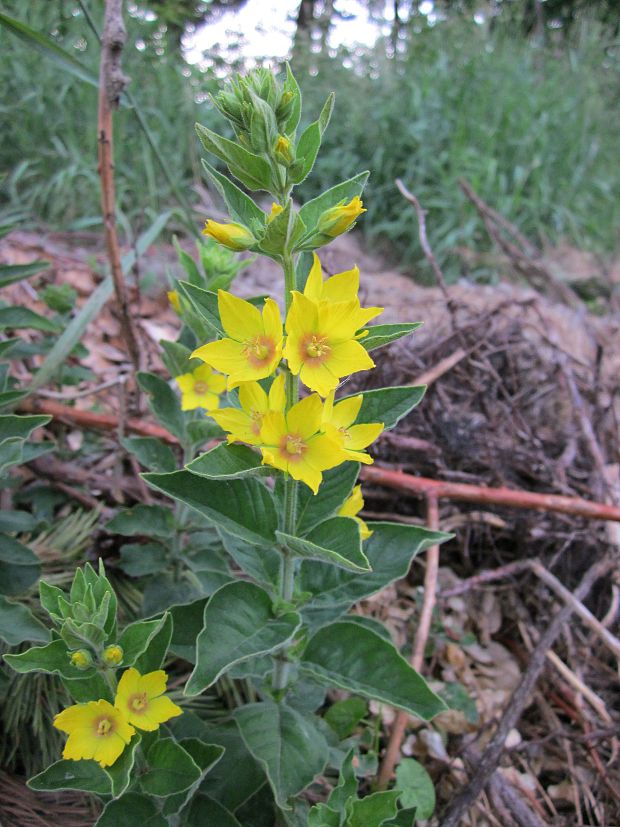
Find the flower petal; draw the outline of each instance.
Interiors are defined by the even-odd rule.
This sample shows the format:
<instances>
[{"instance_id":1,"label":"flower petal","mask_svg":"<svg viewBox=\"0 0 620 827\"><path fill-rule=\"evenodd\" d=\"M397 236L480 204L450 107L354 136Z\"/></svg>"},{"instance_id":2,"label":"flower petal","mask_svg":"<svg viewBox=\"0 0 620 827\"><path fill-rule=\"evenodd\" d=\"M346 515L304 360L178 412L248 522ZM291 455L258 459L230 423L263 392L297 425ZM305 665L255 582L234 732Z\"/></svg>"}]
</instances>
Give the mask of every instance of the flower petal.
<instances>
[{"instance_id":1,"label":"flower petal","mask_svg":"<svg viewBox=\"0 0 620 827\"><path fill-rule=\"evenodd\" d=\"M263 321L259 310L252 304L226 291L219 289L218 294L218 308L223 328L227 335L238 342L242 342L249 338L261 335L263 331Z\"/></svg>"},{"instance_id":2,"label":"flower petal","mask_svg":"<svg viewBox=\"0 0 620 827\"><path fill-rule=\"evenodd\" d=\"M328 421L338 428L349 428L358 416L363 400L363 394L345 399L339 402L334 406L332 414Z\"/></svg>"},{"instance_id":3,"label":"flower petal","mask_svg":"<svg viewBox=\"0 0 620 827\"><path fill-rule=\"evenodd\" d=\"M164 670L155 670L139 677L139 691L145 692L149 701L161 695L166 691L167 675Z\"/></svg>"},{"instance_id":4,"label":"flower petal","mask_svg":"<svg viewBox=\"0 0 620 827\"><path fill-rule=\"evenodd\" d=\"M329 358L329 369L339 377L343 377L362 370L367 370L375 367L374 363L363 346L353 339L334 345Z\"/></svg>"},{"instance_id":5,"label":"flower petal","mask_svg":"<svg viewBox=\"0 0 620 827\"><path fill-rule=\"evenodd\" d=\"M335 274L324 282L321 299L334 302L339 302L348 301L356 299L359 289L359 268L356 266L350 270Z\"/></svg>"},{"instance_id":6,"label":"flower petal","mask_svg":"<svg viewBox=\"0 0 620 827\"><path fill-rule=\"evenodd\" d=\"M244 354L244 348L243 344L227 337L220 340L208 343L196 349L192 354L192 358L197 358L201 359L221 372L221 373L230 374L243 367L247 364L247 360Z\"/></svg>"},{"instance_id":7,"label":"flower petal","mask_svg":"<svg viewBox=\"0 0 620 827\"><path fill-rule=\"evenodd\" d=\"M245 382L239 385L239 400L242 407L245 412L250 413L255 411L266 412L269 408L268 398L267 394L263 389L258 382Z\"/></svg>"},{"instance_id":8,"label":"flower petal","mask_svg":"<svg viewBox=\"0 0 620 827\"><path fill-rule=\"evenodd\" d=\"M281 438L287 433L287 427L284 414L280 411L268 411L264 416L261 425L260 436L261 444L265 446L278 446Z\"/></svg>"},{"instance_id":9,"label":"flower petal","mask_svg":"<svg viewBox=\"0 0 620 827\"><path fill-rule=\"evenodd\" d=\"M322 406L322 402L317 394L311 394L294 405L286 415L286 420L289 433L298 434L304 441L319 430L321 424Z\"/></svg>"},{"instance_id":10,"label":"flower petal","mask_svg":"<svg viewBox=\"0 0 620 827\"><path fill-rule=\"evenodd\" d=\"M274 342L278 342L282 339L283 333L282 321L279 306L272 298L267 298L264 305L262 317L263 326L265 335L272 338Z\"/></svg>"},{"instance_id":11,"label":"flower petal","mask_svg":"<svg viewBox=\"0 0 620 827\"><path fill-rule=\"evenodd\" d=\"M321 471L327 470L341 464L345 459L344 453L339 444L325 434L321 434L309 440L303 460L308 463L314 468Z\"/></svg>"},{"instance_id":12,"label":"flower petal","mask_svg":"<svg viewBox=\"0 0 620 827\"><path fill-rule=\"evenodd\" d=\"M191 373L187 373L174 378L177 384L182 393L188 392L192 390L194 385L194 375Z\"/></svg>"},{"instance_id":13,"label":"flower petal","mask_svg":"<svg viewBox=\"0 0 620 827\"><path fill-rule=\"evenodd\" d=\"M286 404L285 375L281 372L273 381L270 388L268 398L268 405L269 409L279 411L277 410L284 411Z\"/></svg>"},{"instance_id":14,"label":"flower petal","mask_svg":"<svg viewBox=\"0 0 620 827\"><path fill-rule=\"evenodd\" d=\"M338 386L339 378L329 369L325 363L312 364L310 363L305 363L301 365L300 375L301 380L307 387L325 397Z\"/></svg>"},{"instance_id":15,"label":"flower petal","mask_svg":"<svg viewBox=\"0 0 620 827\"><path fill-rule=\"evenodd\" d=\"M377 439L383 430L383 423L369 423L351 426L347 432L347 436L345 440L345 447L349 450L357 450L365 448Z\"/></svg>"},{"instance_id":16,"label":"flower petal","mask_svg":"<svg viewBox=\"0 0 620 827\"><path fill-rule=\"evenodd\" d=\"M317 254L313 252L313 263L307 278L303 293L308 299L317 302L322 298L323 286L323 277L321 263Z\"/></svg>"}]
</instances>

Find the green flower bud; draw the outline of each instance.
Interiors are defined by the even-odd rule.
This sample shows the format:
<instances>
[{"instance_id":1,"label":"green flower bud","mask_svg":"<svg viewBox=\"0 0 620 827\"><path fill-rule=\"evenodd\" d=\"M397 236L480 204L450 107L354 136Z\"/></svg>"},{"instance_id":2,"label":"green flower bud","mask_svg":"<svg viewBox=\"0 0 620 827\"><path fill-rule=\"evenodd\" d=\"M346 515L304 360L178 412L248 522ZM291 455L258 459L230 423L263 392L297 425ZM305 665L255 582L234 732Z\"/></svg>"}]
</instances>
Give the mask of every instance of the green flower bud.
<instances>
[{"instance_id":1,"label":"green flower bud","mask_svg":"<svg viewBox=\"0 0 620 827\"><path fill-rule=\"evenodd\" d=\"M102 661L108 666L118 666L122 661L124 653L122 647L116 644L106 646L101 656Z\"/></svg>"},{"instance_id":2,"label":"green flower bud","mask_svg":"<svg viewBox=\"0 0 620 827\"><path fill-rule=\"evenodd\" d=\"M280 135L277 140L274 147L274 157L279 163L287 167L293 163L295 159L294 150L290 140L286 136Z\"/></svg>"},{"instance_id":3,"label":"green flower bud","mask_svg":"<svg viewBox=\"0 0 620 827\"><path fill-rule=\"evenodd\" d=\"M89 651L84 649L80 649L71 653L70 658L71 664L81 671L88 669L92 665L93 661L92 657Z\"/></svg>"}]
</instances>

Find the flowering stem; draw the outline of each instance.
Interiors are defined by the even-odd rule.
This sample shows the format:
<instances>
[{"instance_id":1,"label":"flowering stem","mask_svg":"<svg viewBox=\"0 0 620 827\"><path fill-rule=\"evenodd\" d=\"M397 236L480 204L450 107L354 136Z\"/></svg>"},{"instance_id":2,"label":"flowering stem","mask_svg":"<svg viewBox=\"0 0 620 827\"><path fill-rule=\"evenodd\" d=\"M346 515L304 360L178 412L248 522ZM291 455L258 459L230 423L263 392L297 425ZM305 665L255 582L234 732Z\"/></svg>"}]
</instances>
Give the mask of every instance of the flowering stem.
<instances>
[{"instance_id":1,"label":"flowering stem","mask_svg":"<svg viewBox=\"0 0 620 827\"><path fill-rule=\"evenodd\" d=\"M297 481L288 476L284 480L284 508L283 531L288 534L294 535L296 527L297 495ZM282 549L282 556L279 587L281 600L286 603L291 603L294 594L295 558L287 549ZM287 659L286 647L279 655L274 664L273 679L273 689L278 690L284 690L288 682L290 663ZM295 287L295 263L291 253L284 253L283 264L285 287L285 310L287 314L291 301L291 292ZM299 400L299 389L298 378L288 371L286 375L286 412Z\"/></svg>"}]
</instances>

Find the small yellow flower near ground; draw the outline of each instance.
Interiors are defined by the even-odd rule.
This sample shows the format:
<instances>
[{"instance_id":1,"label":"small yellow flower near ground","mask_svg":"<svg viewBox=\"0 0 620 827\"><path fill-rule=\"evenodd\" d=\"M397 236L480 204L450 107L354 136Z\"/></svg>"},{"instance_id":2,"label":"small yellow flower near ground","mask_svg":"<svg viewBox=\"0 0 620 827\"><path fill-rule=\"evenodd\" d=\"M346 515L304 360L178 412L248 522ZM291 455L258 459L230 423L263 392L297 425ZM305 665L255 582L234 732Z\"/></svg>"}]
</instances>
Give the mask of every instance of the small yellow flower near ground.
<instances>
[{"instance_id":1,"label":"small yellow flower near ground","mask_svg":"<svg viewBox=\"0 0 620 827\"><path fill-rule=\"evenodd\" d=\"M229 407L213 411L208 411L208 415L214 419L223 429L229 432L227 439L228 443L237 442L243 442L252 445L260 445L260 431L263 418L268 411L284 411L286 402L284 373L273 379L268 395L258 382L244 382L239 385L239 398L241 409Z\"/></svg>"},{"instance_id":2,"label":"small yellow flower near ground","mask_svg":"<svg viewBox=\"0 0 620 827\"><path fill-rule=\"evenodd\" d=\"M280 311L276 302L269 297L265 301L262 314L254 305L223 290L218 290L218 306L221 322L227 337L217 341L208 343L198 348L192 353L192 357L198 358L222 373L228 374L227 389L231 389L246 381L255 381L271 375L276 369L282 355L283 333Z\"/></svg>"},{"instance_id":3,"label":"small yellow flower near ground","mask_svg":"<svg viewBox=\"0 0 620 827\"><path fill-rule=\"evenodd\" d=\"M359 196L355 196L347 205L344 200L339 204L325 211L320 217L317 227L318 231L330 237L335 237L345 232L352 227L356 220L362 213L366 211Z\"/></svg>"},{"instance_id":4,"label":"small yellow flower near ground","mask_svg":"<svg viewBox=\"0 0 620 827\"><path fill-rule=\"evenodd\" d=\"M131 667L124 672L119 682L115 700L115 707L137 728L142 730L151 731L158 729L159 725L174 717L181 715L183 710L175 704L165 695L167 679L166 671L158 670L142 675L135 668Z\"/></svg>"},{"instance_id":5,"label":"small yellow flower near ground","mask_svg":"<svg viewBox=\"0 0 620 827\"><path fill-rule=\"evenodd\" d=\"M322 480L322 472L338 465L346 459L338 433L335 429L332 434L320 433L322 406L320 398L316 394L312 394L294 405L286 414L281 411L269 411L264 415L260 433L263 462L288 473L296 480L306 483L316 495Z\"/></svg>"},{"instance_id":6,"label":"small yellow flower near ground","mask_svg":"<svg viewBox=\"0 0 620 827\"><path fill-rule=\"evenodd\" d=\"M335 274L324 281L321 263L317 254L313 252L313 263L306 282L303 293L307 298L315 302L323 301L341 302L358 300L360 280L359 268L356 266L350 270ZM383 312L383 308L377 307L361 308L364 318L363 325Z\"/></svg>"},{"instance_id":7,"label":"small yellow flower near ground","mask_svg":"<svg viewBox=\"0 0 620 827\"><path fill-rule=\"evenodd\" d=\"M361 309L357 300L345 302L312 301L298 291L292 291L293 300L286 320L287 339L284 354L292 373L299 376L304 384L324 397L338 385L340 378L375 366L367 352L356 339L356 333L368 320L367 313Z\"/></svg>"},{"instance_id":8,"label":"small yellow flower near ground","mask_svg":"<svg viewBox=\"0 0 620 827\"><path fill-rule=\"evenodd\" d=\"M53 722L54 727L70 735L63 751L63 758L70 760L94 759L103 767L112 765L121 754L135 733L135 729L128 721L124 714L104 699L71 706L56 715Z\"/></svg>"},{"instance_id":9,"label":"small yellow flower near ground","mask_svg":"<svg viewBox=\"0 0 620 827\"><path fill-rule=\"evenodd\" d=\"M201 365L192 372L178 376L175 380L182 393L181 408L185 411L193 410L197 408L214 409L219 407L219 395L226 389L226 378L222 375L214 372L209 365Z\"/></svg>"},{"instance_id":10,"label":"small yellow flower near ground","mask_svg":"<svg viewBox=\"0 0 620 827\"><path fill-rule=\"evenodd\" d=\"M202 233L228 248L234 251L242 251L248 249L256 244L257 240L251 232L244 226L238 223L232 223L222 224L208 219Z\"/></svg>"},{"instance_id":11,"label":"small yellow flower near ground","mask_svg":"<svg viewBox=\"0 0 620 827\"><path fill-rule=\"evenodd\" d=\"M179 293L175 290L167 292L167 297L170 304L173 308L177 314L181 314L181 307Z\"/></svg>"},{"instance_id":12,"label":"small yellow flower near ground","mask_svg":"<svg viewBox=\"0 0 620 827\"><path fill-rule=\"evenodd\" d=\"M271 211L267 217L267 223L269 223L278 215L283 212L283 207L275 202L273 202L271 207Z\"/></svg>"},{"instance_id":13,"label":"small yellow flower near ground","mask_svg":"<svg viewBox=\"0 0 620 827\"><path fill-rule=\"evenodd\" d=\"M342 505L337 513L339 516L350 517L356 520L360 526L360 534L362 540L368 539L373 533L364 520L357 516L359 511L363 510L364 504L364 500L361 491L361 485L357 485L348 499Z\"/></svg>"},{"instance_id":14,"label":"small yellow flower near ground","mask_svg":"<svg viewBox=\"0 0 620 827\"><path fill-rule=\"evenodd\" d=\"M348 398L334 404L334 392L330 392L326 400L323 410L322 429L329 433L331 427L337 429L343 439L343 449L348 460L370 464L374 462L373 458L363 450L378 438L384 427L383 423L375 423L353 424L358 416L363 400L363 394Z\"/></svg>"}]
</instances>

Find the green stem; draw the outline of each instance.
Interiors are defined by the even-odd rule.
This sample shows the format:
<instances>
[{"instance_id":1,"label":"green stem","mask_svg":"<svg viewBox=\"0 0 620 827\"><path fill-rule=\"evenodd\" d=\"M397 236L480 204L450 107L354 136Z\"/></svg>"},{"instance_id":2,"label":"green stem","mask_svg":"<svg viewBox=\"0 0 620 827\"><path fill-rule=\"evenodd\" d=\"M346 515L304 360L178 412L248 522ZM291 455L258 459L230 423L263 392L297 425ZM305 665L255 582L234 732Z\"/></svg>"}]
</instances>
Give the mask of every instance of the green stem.
<instances>
[{"instance_id":1,"label":"green stem","mask_svg":"<svg viewBox=\"0 0 620 827\"><path fill-rule=\"evenodd\" d=\"M297 481L287 476L284 481L283 531L288 534L295 535L297 516ZM289 603L293 600L296 568L295 558L287 549L283 547L280 575L280 596L283 602ZM286 647L274 661L273 682L273 689L278 690L284 690L288 682L290 670L290 663L287 657ZM295 263L291 254L286 253L283 258L283 263L285 286L285 309L287 314L291 301L291 292L295 287ZM299 388L298 377L292 375L289 370L286 375L286 413L299 400Z\"/></svg>"}]
</instances>

